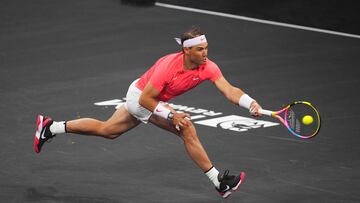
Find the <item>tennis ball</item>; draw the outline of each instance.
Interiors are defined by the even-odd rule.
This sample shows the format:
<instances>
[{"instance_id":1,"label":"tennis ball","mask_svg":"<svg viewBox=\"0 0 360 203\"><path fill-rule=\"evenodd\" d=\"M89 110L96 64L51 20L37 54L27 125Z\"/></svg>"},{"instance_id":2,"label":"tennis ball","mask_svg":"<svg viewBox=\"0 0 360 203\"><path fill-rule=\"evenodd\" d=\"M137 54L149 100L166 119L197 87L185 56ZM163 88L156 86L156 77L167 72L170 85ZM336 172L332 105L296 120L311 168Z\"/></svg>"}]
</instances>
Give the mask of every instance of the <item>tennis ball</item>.
<instances>
[{"instance_id":1,"label":"tennis ball","mask_svg":"<svg viewBox=\"0 0 360 203\"><path fill-rule=\"evenodd\" d=\"M312 116L308 115L305 115L302 119L302 123L306 125L311 125L309 124L313 123L314 120Z\"/></svg>"}]
</instances>

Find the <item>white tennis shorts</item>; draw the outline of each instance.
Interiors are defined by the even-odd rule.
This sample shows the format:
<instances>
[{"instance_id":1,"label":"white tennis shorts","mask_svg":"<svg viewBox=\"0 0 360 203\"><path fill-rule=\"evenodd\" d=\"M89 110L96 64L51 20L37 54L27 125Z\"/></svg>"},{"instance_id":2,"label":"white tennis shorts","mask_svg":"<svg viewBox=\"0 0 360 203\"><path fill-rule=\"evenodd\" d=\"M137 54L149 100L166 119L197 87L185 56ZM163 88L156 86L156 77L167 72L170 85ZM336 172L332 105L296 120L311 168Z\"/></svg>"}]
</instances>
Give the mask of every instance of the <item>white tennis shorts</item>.
<instances>
[{"instance_id":1,"label":"white tennis shorts","mask_svg":"<svg viewBox=\"0 0 360 203\"><path fill-rule=\"evenodd\" d=\"M153 113L139 104L139 99L141 95L142 91L135 86L136 82L140 79L136 79L136 80L132 82L128 89L128 91L126 97L126 107L129 113L140 121L146 124L152 114Z\"/></svg>"}]
</instances>

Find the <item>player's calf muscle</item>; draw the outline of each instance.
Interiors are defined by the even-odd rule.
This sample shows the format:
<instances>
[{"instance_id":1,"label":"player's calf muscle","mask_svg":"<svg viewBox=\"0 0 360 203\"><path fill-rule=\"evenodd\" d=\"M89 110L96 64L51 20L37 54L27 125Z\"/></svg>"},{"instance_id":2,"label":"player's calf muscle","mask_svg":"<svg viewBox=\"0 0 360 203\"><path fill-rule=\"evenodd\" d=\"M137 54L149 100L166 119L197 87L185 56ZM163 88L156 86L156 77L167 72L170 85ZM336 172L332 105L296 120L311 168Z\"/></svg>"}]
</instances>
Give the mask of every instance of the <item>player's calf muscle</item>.
<instances>
[{"instance_id":1,"label":"player's calf muscle","mask_svg":"<svg viewBox=\"0 0 360 203\"><path fill-rule=\"evenodd\" d=\"M111 129L111 125L109 125L105 122L90 118L83 118L81 119L75 120L67 122L67 132L81 134L93 135L100 136L106 138L113 139L117 137L121 134L120 132L115 134L113 133Z\"/></svg>"}]
</instances>

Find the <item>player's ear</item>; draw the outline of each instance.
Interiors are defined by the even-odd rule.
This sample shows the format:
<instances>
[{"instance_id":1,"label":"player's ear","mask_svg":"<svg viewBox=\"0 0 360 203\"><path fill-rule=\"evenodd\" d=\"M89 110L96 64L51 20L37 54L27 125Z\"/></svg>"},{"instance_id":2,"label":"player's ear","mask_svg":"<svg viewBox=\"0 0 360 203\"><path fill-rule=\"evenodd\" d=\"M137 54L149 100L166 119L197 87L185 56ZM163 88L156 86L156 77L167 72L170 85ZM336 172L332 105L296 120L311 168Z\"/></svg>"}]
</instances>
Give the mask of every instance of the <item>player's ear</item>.
<instances>
[{"instance_id":1,"label":"player's ear","mask_svg":"<svg viewBox=\"0 0 360 203\"><path fill-rule=\"evenodd\" d=\"M188 47L184 47L183 50L184 53L188 55L190 52L190 48Z\"/></svg>"}]
</instances>

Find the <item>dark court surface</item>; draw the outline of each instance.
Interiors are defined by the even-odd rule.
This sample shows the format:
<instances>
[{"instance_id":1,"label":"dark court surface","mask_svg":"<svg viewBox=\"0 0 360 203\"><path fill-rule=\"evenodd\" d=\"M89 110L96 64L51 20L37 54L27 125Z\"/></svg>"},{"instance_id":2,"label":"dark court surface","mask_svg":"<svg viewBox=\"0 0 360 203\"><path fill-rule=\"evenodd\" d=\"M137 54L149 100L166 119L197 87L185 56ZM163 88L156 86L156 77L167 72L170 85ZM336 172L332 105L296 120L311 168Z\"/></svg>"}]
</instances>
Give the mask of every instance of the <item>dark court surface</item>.
<instances>
[{"instance_id":1,"label":"dark court surface","mask_svg":"<svg viewBox=\"0 0 360 203\"><path fill-rule=\"evenodd\" d=\"M16 1L5 0L0 3L0 163L0 198L2 202L347 202L360 202L360 158L359 94L360 40L356 39L254 23L232 19L155 7L133 7L114 0L64 1L37 0L33 1ZM311 101L321 112L323 123L320 134L312 140L304 141L292 136L280 125L266 128L260 127L241 132L218 127L195 124L200 138L215 166L221 171L228 169L233 173L244 170L248 176L239 191L226 200L221 199L208 179L188 157L179 138L151 125L142 125L114 140L70 134L59 135L50 143L45 144L40 154L34 154L33 145L36 117L39 113L51 116L56 120L67 120L83 117L92 117L105 120L114 112L114 106L94 106L95 102L124 98L130 82L138 77L160 57L165 54L180 51L173 38L177 36L192 25L198 25L206 32L210 47L209 58L218 64L227 80L243 89L254 98L265 108L276 110L288 102L301 99ZM228 103L210 82L206 82L193 90L175 99L172 103L223 113L212 118L232 115L249 117L248 112ZM263 121L277 122L272 119L263 117Z\"/></svg>"}]
</instances>

